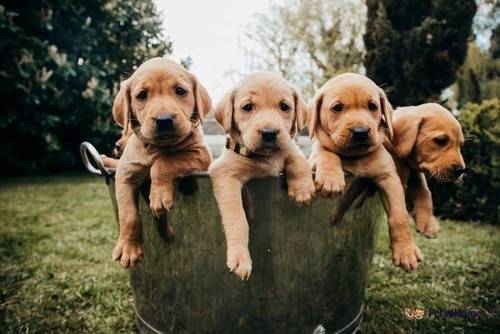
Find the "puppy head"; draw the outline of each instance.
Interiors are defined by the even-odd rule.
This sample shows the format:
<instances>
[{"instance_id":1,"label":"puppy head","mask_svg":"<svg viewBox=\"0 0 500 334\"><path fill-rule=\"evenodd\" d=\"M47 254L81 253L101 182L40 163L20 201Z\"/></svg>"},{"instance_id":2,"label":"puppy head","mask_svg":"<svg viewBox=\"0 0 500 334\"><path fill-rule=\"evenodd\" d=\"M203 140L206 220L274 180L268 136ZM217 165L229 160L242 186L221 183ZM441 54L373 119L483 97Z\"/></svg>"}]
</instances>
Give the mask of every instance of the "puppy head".
<instances>
[{"instance_id":1,"label":"puppy head","mask_svg":"<svg viewBox=\"0 0 500 334\"><path fill-rule=\"evenodd\" d=\"M464 140L461 127L459 123L448 110L435 103L429 103L414 107L398 108L394 115L394 131L393 148L398 157L410 159L423 172L439 181L453 181L463 174L465 166L461 151Z\"/></svg>"},{"instance_id":2,"label":"puppy head","mask_svg":"<svg viewBox=\"0 0 500 334\"><path fill-rule=\"evenodd\" d=\"M232 138L244 145L254 152L261 154L270 154L280 150L287 151L292 137L300 133L306 121L306 107L297 90L293 87L279 75L270 73L256 73L248 76L241 80L216 106L214 116Z\"/></svg>"},{"instance_id":3,"label":"puppy head","mask_svg":"<svg viewBox=\"0 0 500 334\"><path fill-rule=\"evenodd\" d=\"M179 142L192 132L192 122L200 122L211 109L211 101L206 90L193 75L174 62L163 58L153 58L142 64L129 79L122 82L113 106L113 117L120 126L127 127L130 117L135 118L140 126L138 134L141 140L152 143Z\"/></svg>"},{"instance_id":4,"label":"puppy head","mask_svg":"<svg viewBox=\"0 0 500 334\"><path fill-rule=\"evenodd\" d=\"M341 155L354 156L371 152L382 144L386 136L392 137L392 108L384 92L372 81L368 78L359 74L347 73L338 76L330 80L321 87L309 105L309 128L311 137L316 136L324 146Z\"/></svg>"}]
</instances>

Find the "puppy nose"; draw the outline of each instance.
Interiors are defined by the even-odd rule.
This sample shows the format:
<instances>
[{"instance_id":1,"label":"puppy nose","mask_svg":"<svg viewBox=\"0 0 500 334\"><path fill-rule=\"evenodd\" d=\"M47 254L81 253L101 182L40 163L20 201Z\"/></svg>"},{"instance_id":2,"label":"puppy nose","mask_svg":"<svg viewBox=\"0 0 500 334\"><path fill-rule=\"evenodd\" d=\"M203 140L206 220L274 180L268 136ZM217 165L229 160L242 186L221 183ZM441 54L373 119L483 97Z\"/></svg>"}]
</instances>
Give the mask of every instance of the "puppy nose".
<instances>
[{"instance_id":1,"label":"puppy nose","mask_svg":"<svg viewBox=\"0 0 500 334\"><path fill-rule=\"evenodd\" d=\"M165 114L167 115L160 115L155 118L157 130L159 132L163 132L168 131L172 129L174 125L174 117L171 115Z\"/></svg>"},{"instance_id":2,"label":"puppy nose","mask_svg":"<svg viewBox=\"0 0 500 334\"><path fill-rule=\"evenodd\" d=\"M456 178L460 177L461 176L466 172L466 168L465 168L461 166L455 165L454 168L453 173Z\"/></svg>"},{"instance_id":3,"label":"puppy nose","mask_svg":"<svg viewBox=\"0 0 500 334\"><path fill-rule=\"evenodd\" d=\"M261 130L261 134L264 141L269 142L275 141L277 137L279 130L270 128L264 128L262 129Z\"/></svg>"},{"instance_id":4,"label":"puppy nose","mask_svg":"<svg viewBox=\"0 0 500 334\"><path fill-rule=\"evenodd\" d=\"M363 141L367 139L368 139L369 131L371 129L364 127L355 127L350 129L351 130L351 134L353 139L359 141Z\"/></svg>"}]
</instances>

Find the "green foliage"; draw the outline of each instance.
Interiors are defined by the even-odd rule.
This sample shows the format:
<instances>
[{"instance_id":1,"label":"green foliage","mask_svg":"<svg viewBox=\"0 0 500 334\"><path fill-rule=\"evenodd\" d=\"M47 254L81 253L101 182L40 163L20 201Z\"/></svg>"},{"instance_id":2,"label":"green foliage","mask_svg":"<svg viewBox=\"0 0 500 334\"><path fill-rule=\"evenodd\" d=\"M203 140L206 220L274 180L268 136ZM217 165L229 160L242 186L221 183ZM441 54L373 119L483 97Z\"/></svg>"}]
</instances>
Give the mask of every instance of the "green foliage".
<instances>
[{"instance_id":1,"label":"green foliage","mask_svg":"<svg viewBox=\"0 0 500 334\"><path fill-rule=\"evenodd\" d=\"M365 64L367 71L367 75L389 92L391 101L395 106L420 104L432 100L438 100L442 90L454 82L457 68L464 62L468 39L471 34L472 21L476 10L476 4L474 0L407 0L403 1L389 0L367 0L368 14L366 33L364 37L366 50Z\"/></svg>"},{"instance_id":2,"label":"green foliage","mask_svg":"<svg viewBox=\"0 0 500 334\"><path fill-rule=\"evenodd\" d=\"M116 139L116 128L111 121L111 104L120 79L133 71L134 67L146 59L154 56L163 55L171 51L171 43L161 34L160 19L152 0L142 1L137 0L47 1L39 0L28 3L21 1L4 1L0 8L0 47L2 54L0 77L2 107L0 113L0 174L6 174L35 171L61 170L79 165L78 144L83 140L90 140L104 151L109 150Z\"/></svg>"},{"instance_id":3,"label":"green foliage","mask_svg":"<svg viewBox=\"0 0 500 334\"><path fill-rule=\"evenodd\" d=\"M469 46L466 59L458 74L457 81L457 98L459 105L463 105L468 102L473 102L478 103L483 100L496 97L500 97L500 53L495 49L499 48L494 44L492 39L492 46L490 54L484 54L475 43L471 42ZM500 25L495 31L494 37L500 38Z\"/></svg>"},{"instance_id":4,"label":"green foliage","mask_svg":"<svg viewBox=\"0 0 500 334\"><path fill-rule=\"evenodd\" d=\"M462 153L467 166L473 170L470 175L461 182L454 184L449 184L444 187L436 184L432 185L433 196L437 213L443 216L471 220L477 220L500 225L500 103L499 99L485 100L482 104L469 103L461 110L459 118L466 140Z\"/></svg>"}]
</instances>

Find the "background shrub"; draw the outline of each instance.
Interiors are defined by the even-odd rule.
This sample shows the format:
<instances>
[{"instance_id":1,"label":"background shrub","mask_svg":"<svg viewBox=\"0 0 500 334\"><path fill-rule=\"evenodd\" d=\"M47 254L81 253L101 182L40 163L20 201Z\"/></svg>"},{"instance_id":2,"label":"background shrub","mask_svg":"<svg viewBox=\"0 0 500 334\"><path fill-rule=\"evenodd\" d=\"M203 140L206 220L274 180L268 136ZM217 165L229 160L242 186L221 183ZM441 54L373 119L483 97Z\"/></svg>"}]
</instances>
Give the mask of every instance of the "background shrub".
<instances>
[{"instance_id":1,"label":"background shrub","mask_svg":"<svg viewBox=\"0 0 500 334\"><path fill-rule=\"evenodd\" d=\"M489 100L485 100L481 104L469 103L462 109L458 118L462 126L466 141L462 151L466 165L474 170L460 182L444 186L433 183L432 188L436 210L439 215L462 220L476 220L496 224L500 224L500 100L496 98Z\"/></svg>"},{"instance_id":2,"label":"background shrub","mask_svg":"<svg viewBox=\"0 0 500 334\"><path fill-rule=\"evenodd\" d=\"M111 121L111 104L120 79L134 71L134 66L153 56L161 56L171 52L171 44L161 33L161 20L152 0L100 0L78 1L65 0L51 1L34 0L29 2L21 1L2 1L0 8L0 47L2 61L0 67L0 98L2 104L0 114L0 175L67 170L81 165L78 153L78 145L83 140L91 141L104 152L110 149L116 139L117 128Z\"/></svg>"}]
</instances>

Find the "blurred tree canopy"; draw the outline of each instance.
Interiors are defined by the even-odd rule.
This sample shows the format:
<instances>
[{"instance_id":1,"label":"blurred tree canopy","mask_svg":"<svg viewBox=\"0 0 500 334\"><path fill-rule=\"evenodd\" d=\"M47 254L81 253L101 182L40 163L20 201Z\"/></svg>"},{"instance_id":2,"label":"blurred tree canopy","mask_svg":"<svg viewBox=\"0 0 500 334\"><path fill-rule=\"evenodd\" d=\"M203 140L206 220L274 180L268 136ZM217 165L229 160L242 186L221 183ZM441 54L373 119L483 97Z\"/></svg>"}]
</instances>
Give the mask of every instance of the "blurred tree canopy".
<instances>
[{"instance_id":1,"label":"blurred tree canopy","mask_svg":"<svg viewBox=\"0 0 500 334\"><path fill-rule=\"evenodd\" d=\"M0 175L24 172L61 170L79 165L78 146L82 140L89 140L102 149L110 149L116 139L116 128L111 121L111 105L120 80L132 72L136 66L148 58L171 53L171 44L162 33L160 17L152 1L132 0L50 1L46 0L30 1L3 1L0 7L0 47L2 59L0 70L1 99L2 103L0 122Z\"/></svg>"},{"instance_id":2,"label":"blurred tree canopy","mask_svg":"<svg viewBox=\"0 0 500 334\"><path fill-rule=\"evenodd\" d=\"M337 74L348 71L358 72L362 69L364 52L363 41L363 35L365 31L366 7L364 0L345 1L329 0L289 0L279 4L272 5L268 13L256 15L254 21L247 29L247 36L251 43L243 48L251 59L250 70L267 70L278 71L304 93L308 98L327 80Z\"/></svg>"},{"instance_id":3,"label":"blurred tree canopy","mask_svg":"<svg viewBox=\"0 0 500 334\"><path fill-rule=\"evenodd\" d=\"M433 100L437 102L443 89L451 85L455 80L457 71L464 61L471 32L472 23L477 7L474 0L407 0L403 1L389 0L367 0L368 16L366 29L368 33L364 36L366 51L365 64L367 71L367 75L389 92L391 101L395 106L418 104Z\"/></svg>"},{"instance_id":4,"label":"blurred tree canopy","mask_svg":"<svg viewBox=\"0 0 500 334\"><path fill-rule=\"evenodd\" d=\"M465 62L458 72L456 88L457 99L460 106L470 102L480 103L482 100L500 97L500 25L493 32L491 42L491 46L489 52L485 52L480 49L475 42L471 42L469 45Z\"/></svg>"}]
</instances>

